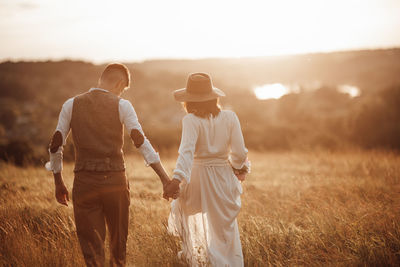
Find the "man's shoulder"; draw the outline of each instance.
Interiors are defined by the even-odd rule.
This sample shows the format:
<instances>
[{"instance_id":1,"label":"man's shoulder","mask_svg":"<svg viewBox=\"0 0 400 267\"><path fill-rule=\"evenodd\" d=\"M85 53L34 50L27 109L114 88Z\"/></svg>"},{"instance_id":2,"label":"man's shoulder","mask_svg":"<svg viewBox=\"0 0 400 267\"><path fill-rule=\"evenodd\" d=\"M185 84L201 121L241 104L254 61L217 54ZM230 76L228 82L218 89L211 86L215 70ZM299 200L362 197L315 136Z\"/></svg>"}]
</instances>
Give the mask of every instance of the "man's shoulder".
<instances>
[{"instance_id":1,"label":"man's shoulder","mask_svg":"<svg viewBox=\"0 0 400 267\"><path fill-rule=\"evenodd\" d=\"M126 109L124 108L132 109L133 107L132 103L129 100L119 97L119 104L120 108Z\"/></svg>"},{"instance_id":2,"label":"man's shoulder","mask_svg":"<svg viewBox=\"0 0 400 267\"><path fill-rule=\"evenodd\" d=\"M63 107L66 108L67 108L73 105L74 99L77 97L75 96L73 97L72 97L68 99L63 103Z\"/></svg>"},{"instance_id":3,"label":"man's shoulder","mask_svg":"<svg viewBox=\"0 0 400 267\"><path fill-rule=\"evenodd\" d=\"M120 103L128 104L132 105L130 101L121 97L119 97Z\"/></svg>"},{"instance_id":4,"label":"man's shoulder","mask_svg":"<svg viewBox=\"0 0 400 267\"><path fill-rule=\"evenodd\" d=\"M119 102L121 98L118 96L114 94L107 91L102 90L98 89L99 90L91 88L90 90L77 95L74 97L72 97L78 101L83 100L83 101L87 100L90 101L89 99L93 98L96 99L101 99L110 100L113 102Z\"/></svg>"},{"instance_id":5,"label":"man's shoulder","mask_svg":"<svg viewBox=\"0 0 400 267\"><path fill-rule=\"evenodd\" d=\"M89 92L90 91L82 93L76 95L73 97L72 97L69 99L67 101L71 99L78 99L83 98L88 96Z\"/></svg>"}]
</instances>

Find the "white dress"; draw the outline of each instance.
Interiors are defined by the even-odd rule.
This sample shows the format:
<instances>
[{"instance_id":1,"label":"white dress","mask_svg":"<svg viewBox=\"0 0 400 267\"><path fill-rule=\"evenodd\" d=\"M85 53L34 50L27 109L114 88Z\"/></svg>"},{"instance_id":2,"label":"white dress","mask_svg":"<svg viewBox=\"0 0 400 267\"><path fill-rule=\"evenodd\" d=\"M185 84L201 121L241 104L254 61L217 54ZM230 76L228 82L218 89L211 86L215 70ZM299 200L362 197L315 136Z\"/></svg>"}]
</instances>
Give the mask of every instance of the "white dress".
<instances>
[{"instance_id":1,"label":"white dress","mask_svg":"<svg viewBox=\"0 0 400 267\"><path fill-rule=\"evenodd\" d=\"M241 184L233 172L232 168L241 169L244 165L248 165L246 149L238 118L233 111L223 110L214 118L200 118L192 114L187 114L182 120L182 135L178 158L174 172L173 177L182 180L179 198L173 201L171 205L171 211L168 222L168 228L171 233L182 238L182 246L181 257L187 261L191 266L209 265L214 266L243 266L243 257L237 221L236 219L241 207L241 201L240 196L242 192Z\"/></svg>"}]
</instances>

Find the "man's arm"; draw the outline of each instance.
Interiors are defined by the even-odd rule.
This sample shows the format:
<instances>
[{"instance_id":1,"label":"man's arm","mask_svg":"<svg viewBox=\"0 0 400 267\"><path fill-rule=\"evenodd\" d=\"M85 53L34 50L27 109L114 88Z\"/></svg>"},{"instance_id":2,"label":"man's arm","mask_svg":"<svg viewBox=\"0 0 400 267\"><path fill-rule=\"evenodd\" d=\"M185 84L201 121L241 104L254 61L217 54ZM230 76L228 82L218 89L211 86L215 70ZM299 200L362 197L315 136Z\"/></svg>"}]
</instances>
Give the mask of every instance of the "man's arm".
<instances>
[{"instance_id":1,"label":"man's arm","mask_svg":"<svg viewBox=\"0 0 400 267\"><path fill-rule=\"evenodd\" d=\"M50 160L51 170L53 171L53 175L55 184L55 195L58 202L63 205L68 206L67 201L69 201L69 196L68 191L64 183L62 176L62 146L63 140L62 135L60 131L56 131L53 136L51 141L49 145Z\"/></svg>"},{"instance_id":2,"label":"man's arm","mask_svg":"<svg viewBox=\"0 0 400 267\"><path fill-rule=\"evenodd\" d=\"M163 190L165 194L165 192L166 188L169 184L171 181L162 164L161 161L159 162L150 164L150 166L156 173L159 177L163 185ZM167 199L168 201L168 197L166 197L163 193L163 197Z\"/></svg>"},{"instance_id":3,"label":"man's arm","mask_svg":"<svg viewBox=\"0 0 400 267\"><path fill-rule=\"evenodd\" d=\"M173 194L168 194L166 193L166 189L170 183L171 181L162 164L157 154L151 146L149 142L149 140L147 145L146 143L147 148L142 148L141 150L142 154L145 158L147 163L153 169L160 179L163 185L163 197L168 200L170 198L168 197L173 197ZM137 129L132 129L131 134L131 138L136 148L140 149L143 146L146 139L142 133ZM150 163L150 162L149 158L153 158L156 162Z\"/></svg>"},{"instance_id":4,"label":"man's arm","mask_svg":"<svg viewBox=\"0 0 400 267\"><path fill-rule=\"evenodd\" d=\"M62 166L63 150L63 146L68 135L70 129L71 113L72 115L73 97L65 102L60 113L58 122L56 130L51 139L49 146L50 162L46 165L47 169L53 172L54 181L55 185L55 194L57 201L61 204L68 206L69 194L62 177Z\"/></svg>"},{"instance_id":5,"label":"man's arm","mask_svg":"<svg viewBox=\"0 0 400 267\"><path fill-rule=\"evenodd\" d=\"M58 202L63 205L68 206L69 197L69 193L63 181L62 174L60 173L54 173L53 176L54 176L55 186L55 194L57 201Z\"/></svg>"},{"instance_id":6,"label":"man's arm","mask_svg":"<svg viewBox=\"0 0 400 267\"><path fill-rule=\"evenodd\" d=\"M125 126L130 133L130 136L133 142L135 147L139 150L142 155L148 166L152 167L152 168L158 176L163 185L164 190L170 182L170 179L163 166L161 162L160 158L158 154L154 149L145 135L140 124L136 113L131 103L127 100L121 99L119 104L119 108L120 120ZM164 198L169 199L165 195L164 193Z\"/></svg>"}]
</instances>

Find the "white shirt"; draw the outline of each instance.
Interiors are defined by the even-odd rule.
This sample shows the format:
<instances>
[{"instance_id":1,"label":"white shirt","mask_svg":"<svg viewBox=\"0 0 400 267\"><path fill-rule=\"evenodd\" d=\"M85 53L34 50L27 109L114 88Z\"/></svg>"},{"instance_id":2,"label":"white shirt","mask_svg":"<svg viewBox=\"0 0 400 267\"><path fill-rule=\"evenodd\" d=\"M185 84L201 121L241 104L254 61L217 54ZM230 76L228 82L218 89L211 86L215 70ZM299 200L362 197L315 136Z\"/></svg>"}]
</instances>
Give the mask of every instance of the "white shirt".
<instances>
[{"instance_id":1,"label":"white shirt","mask_svg":"<svg viewBox=\"0 0 400 267\"><path fill-rule=\"evenodd\" d=\"M250 172L250 163L247 158L248 151L245 145L239 120L236 114L232 111L226 110L222 110L215 118L211 117L207 118L200 118L192 114L186 114L182 121L182 135L176 167L173 172L173 178L180 180L185 179L189 184L193 164L198 164L206 166L225 166L230 164L234 169L242 169L245 165Z\"/></svg>"},{"instance_id":2,"label":"white shirt","mask_svg":"<svg viewBox=\"0 0 400 267\"><path fill-rule=\"evenodd\" d=\"M140 124L136 113L130 101L121 98L119 102L119 117L120 121L125 127L129 133L134 129L139 130L144 137L144 143L138 148L143 157L145 161L147 166L151 164L161 162L158 153L154 149L145 135ZM58 131L62 134L63 140L63 145L66 145L66 140L70 131L70 125L71 121L74 98L69 98L63 105L59 117L58 123L56 129ZM53 153L49 152L50 156L50 162L46 163L46 168L50 171L57 173L62 170L62 152L64 148L60 147L57 152ZM107 92L107 90L99 88L92 88L88 91L99 90Z\"/></svg>"}]
</instances>

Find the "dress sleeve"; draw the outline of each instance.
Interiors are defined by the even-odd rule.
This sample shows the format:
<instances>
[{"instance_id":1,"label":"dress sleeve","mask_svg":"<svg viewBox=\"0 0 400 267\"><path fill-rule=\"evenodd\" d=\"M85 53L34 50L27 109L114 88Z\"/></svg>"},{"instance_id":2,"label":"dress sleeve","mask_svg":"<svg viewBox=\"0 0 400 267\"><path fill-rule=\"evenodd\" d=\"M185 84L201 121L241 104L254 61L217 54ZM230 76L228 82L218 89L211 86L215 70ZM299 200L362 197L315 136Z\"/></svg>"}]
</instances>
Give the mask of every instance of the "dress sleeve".
<instances>
[{"instance_id":1,"label":"dress sleeve","mask_svg":"<svg viewBox=\"0 0 400 267\"><path fill-rule=\"evenodd\" d=\"M182 134L180 146L178 151L179 155L177 160L176 167L173 172L173 178L180 180L185 179L189 184L190 180L191 172L196 145L198 137L198 129L193 119L192 115L188 114L183 118L182 123Z\"/></svg>"},{"instance_id":2,"label":"dress sleeve","mask_svg":"<svg viewBox=\"0 0 400 267\"><path fill-rule=\"evenodd\" d=\"M145 161L147 166L151 164L160 162L160 158L158 153L154 149L144 133L140 123L139 122L137 115L130 101L123 99L121 99L119 103L119 114L121 123L124 124L128 132L131 133L132 130L136 129L142 134L143 138L143 143L138 148L143 157Z\"/></svg>"},{"instance_id":3,"label":"dress sleeve","mask_svg":"<svg viewBox=\"0 0 400 267\"><path fill-rule=\"evenodd\" d=\"M237 116L233 111L232 113L232 122L231 139L231 143L230 162L233 168L240 170L245 169L248 173L250 169L250 163L247 158L248 149L245 146L244 139L243 137L239 120Z\"/></svg>"}]
</instances>

